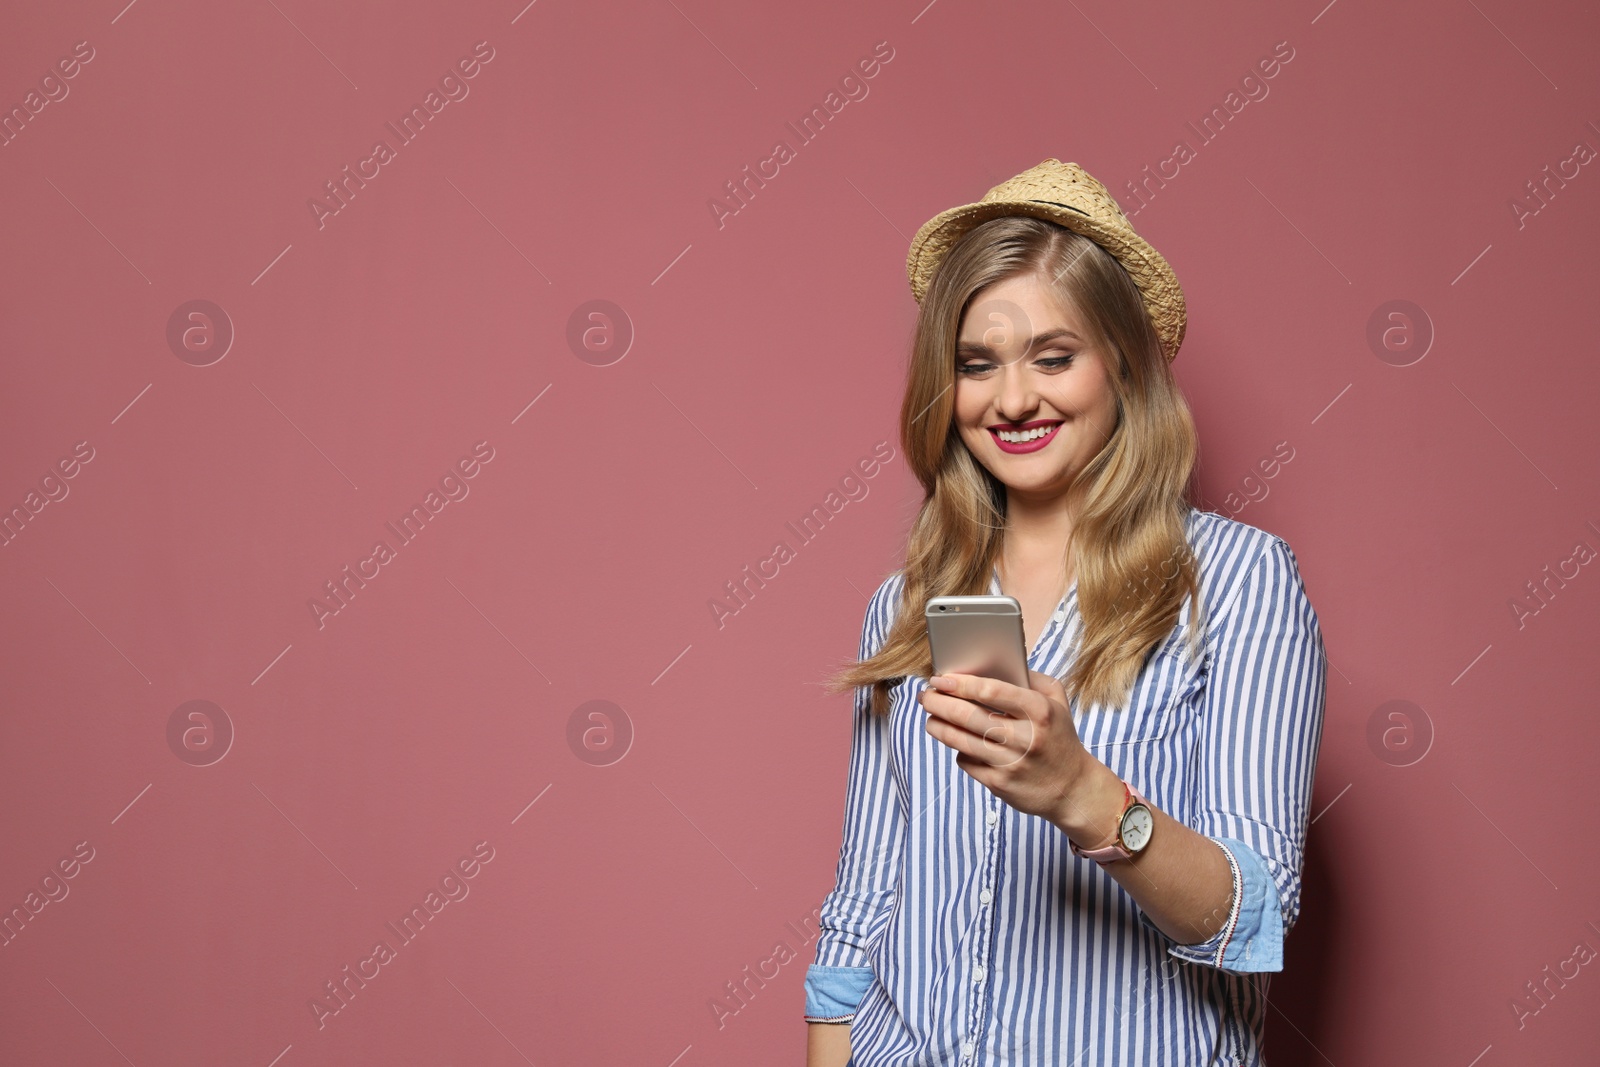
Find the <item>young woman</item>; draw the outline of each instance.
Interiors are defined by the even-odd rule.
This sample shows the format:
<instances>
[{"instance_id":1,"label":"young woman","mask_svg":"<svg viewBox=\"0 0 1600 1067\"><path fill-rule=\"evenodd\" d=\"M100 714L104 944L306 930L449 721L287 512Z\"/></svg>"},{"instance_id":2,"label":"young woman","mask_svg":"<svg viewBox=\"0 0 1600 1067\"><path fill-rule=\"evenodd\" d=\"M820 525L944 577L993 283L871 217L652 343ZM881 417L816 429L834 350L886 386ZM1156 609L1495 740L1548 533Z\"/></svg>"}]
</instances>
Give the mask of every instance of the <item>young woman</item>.
<instances>
[{"instance_id":1,"label":"young woman","mask_svg":"<svg viewBox=\"0 0 1600 1067\"><path fill-rule=\"evenodd\" d=\"M1184 337L1184 297L1166 261L1137 235L1102 185L1073 164L1050 159L919 229L907 264L920 310L900 419L903 450L927 494L909 535L905 565L879 586L867 608L858 661L835 680L856 695L842 846L805 984L809 1067L1260 1064L1268 972L1281 970L1283 940L1299 914L1300 875L1324 706L1326 664L1320 628L1286 541L1190 505L1187 498L1197 447L1192 419L1169 365ZM933 677L922 608L932 595L1006 593L1022 604L1030 688L969 675Z\"/></svg>"}]
</instances>

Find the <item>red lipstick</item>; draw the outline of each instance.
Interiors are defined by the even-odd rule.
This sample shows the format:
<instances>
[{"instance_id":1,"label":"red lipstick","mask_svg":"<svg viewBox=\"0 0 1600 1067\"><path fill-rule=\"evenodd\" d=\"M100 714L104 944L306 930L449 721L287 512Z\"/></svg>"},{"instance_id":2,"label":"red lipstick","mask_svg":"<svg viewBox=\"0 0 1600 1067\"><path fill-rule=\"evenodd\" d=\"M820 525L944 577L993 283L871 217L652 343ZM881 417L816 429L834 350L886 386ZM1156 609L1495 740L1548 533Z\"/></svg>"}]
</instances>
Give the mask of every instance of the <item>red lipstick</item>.
<instances>
[{"instance_id":1,"label":"red lipstick","mask_svg":"<svg viewBox=\"0 0 1600 1067\"><path fill-rule=\"evenodd\" d=\"M999 424L986 427L1001 450L1013 454L1029 453L1042 449L1053 439L1062 420L1040 419L1021 424ZM1049 426L1048 432L1036 438L1022 442L1013 442L1002 440L998 431L1019 432Z\"/></svg>"}]
</instances>

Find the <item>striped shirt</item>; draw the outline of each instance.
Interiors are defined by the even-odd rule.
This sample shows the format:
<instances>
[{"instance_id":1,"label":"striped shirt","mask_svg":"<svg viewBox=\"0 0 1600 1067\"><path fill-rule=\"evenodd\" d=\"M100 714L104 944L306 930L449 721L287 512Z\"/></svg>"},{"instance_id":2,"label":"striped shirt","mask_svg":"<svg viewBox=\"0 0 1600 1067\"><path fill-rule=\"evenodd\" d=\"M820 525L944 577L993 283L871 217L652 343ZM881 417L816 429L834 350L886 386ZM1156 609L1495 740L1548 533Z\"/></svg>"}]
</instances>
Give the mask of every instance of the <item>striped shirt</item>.
<instances>
[{"instance_id":1,"label":"striped shirt","mask_svg":"<svg viewBox=\"0 0 1600 1067\"><path fill-rule=\"evenodd\" d=\"M1191 624L1189 596L1173 631L1152 650L1124 706L1071 706L1076 729L1090 752L1162 810L1215 842L1227 858L1234 886L1230 913L1214 938L1199 944L1179 945L1156 927L1111 875L1093 861L1070 854L1067 836L1048 820L1012 809L957 766L955 752L929 735L916 695L927 679L911 676L892 688L889 717L867 714L868 687L856 690L843 831L835 884L821 905L815 961L805 978L806 1021L851 1023L852 1067L1029 1067L1260 1064L1268 975L1282 968L1283 939L1298 916L1304 841L1324 711L1326 662L1321 632L1289 545L1272 533L1192 508L1184 520L1201 578L1203 656L1193 661L1184 648ZM1064 677L1079 625L1074 580L1027 658L1033 670ZM869 602L859 652L863 659L881 647L894 617L903 575L897 571L881 584Z\"/></svg>"}]
</instances>

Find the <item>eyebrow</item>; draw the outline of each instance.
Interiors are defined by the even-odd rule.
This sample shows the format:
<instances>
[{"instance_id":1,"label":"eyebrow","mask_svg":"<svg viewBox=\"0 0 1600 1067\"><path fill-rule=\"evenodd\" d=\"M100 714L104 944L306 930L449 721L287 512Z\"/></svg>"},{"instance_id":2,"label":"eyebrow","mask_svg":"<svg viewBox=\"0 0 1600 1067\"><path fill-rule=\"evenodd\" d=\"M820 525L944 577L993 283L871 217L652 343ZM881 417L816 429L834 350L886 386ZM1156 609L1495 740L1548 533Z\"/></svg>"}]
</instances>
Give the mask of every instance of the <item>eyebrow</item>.
<instances>
[{"instance_id":1,"label":"eyebrow","mask_svg":"<svg viewBox=\"0 0 1600 1067\"><path fill-rule=\"evenodd\" d=\"M1059 339L1070 339L1082 343L1082 338L1072 331L1064 328L1055 328L1033 336L1028 343L1025 353ZM994 350L983 343L967 341L958 341L955 346L957 356L971 356L994 355Z\"/></svg>"}]
</instances>

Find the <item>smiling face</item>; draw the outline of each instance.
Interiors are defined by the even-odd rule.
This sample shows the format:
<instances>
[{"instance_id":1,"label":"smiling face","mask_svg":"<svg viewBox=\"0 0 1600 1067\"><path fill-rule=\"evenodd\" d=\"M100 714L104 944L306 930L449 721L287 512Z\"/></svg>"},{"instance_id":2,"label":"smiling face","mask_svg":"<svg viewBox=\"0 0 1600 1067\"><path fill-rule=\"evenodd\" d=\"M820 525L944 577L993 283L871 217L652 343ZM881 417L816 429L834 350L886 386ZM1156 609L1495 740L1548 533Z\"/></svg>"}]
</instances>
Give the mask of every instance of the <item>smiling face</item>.
<instances>
[{"instance_id":1,"label":"smiling face","mask_svg":"<svg viewBox=\"0 0 1600 1067\"><path fill-rule=\"evenodd\" d=\"M1107 442L1117 425L1117 400L1110 377L1115 357L1094 345L1077 311L1057 300L1043 278L1033 272L996 282L975 294L961 322L955 354L954 416L955 426L972 455L1016 497L1040 503L1064 495L1076 476Z\"/></svg>"}]
</instances>

